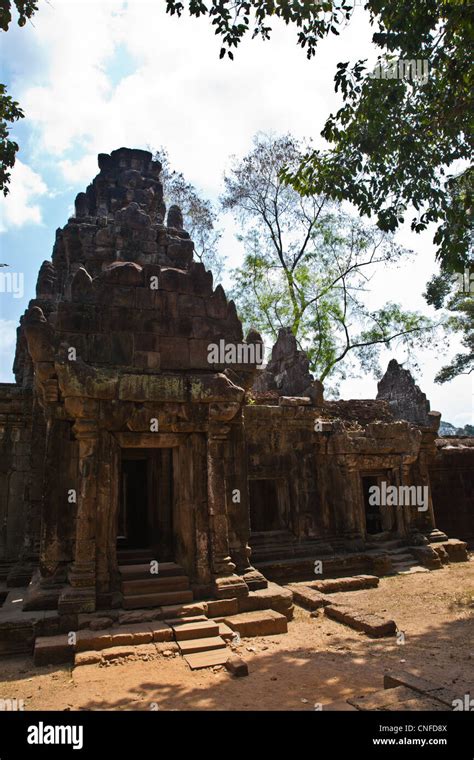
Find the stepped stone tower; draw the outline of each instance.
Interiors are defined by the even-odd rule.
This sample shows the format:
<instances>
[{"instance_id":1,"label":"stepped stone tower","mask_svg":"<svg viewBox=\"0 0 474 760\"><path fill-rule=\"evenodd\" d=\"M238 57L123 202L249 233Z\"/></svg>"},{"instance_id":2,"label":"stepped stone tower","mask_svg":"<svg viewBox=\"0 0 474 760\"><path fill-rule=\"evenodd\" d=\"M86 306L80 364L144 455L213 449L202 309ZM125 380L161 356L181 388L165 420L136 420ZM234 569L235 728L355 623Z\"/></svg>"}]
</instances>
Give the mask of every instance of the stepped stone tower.
<instances>
[{"instance_id":1,"label":"stepped stone tower","mask_svg":"<svg viewBox=\"0 0 474 760\"><path fill-rule=\"evenodd\" d=\"M251 384L256 365L209 364L209 346L220 343L243 344L242 328L232 301L228 302L220 284L214 289L212 274L193 260L193 244L185 230L180 209L173 205L166 214L160 177L161 164L145 151L122 148L99 158L99 173L87 190L76 197L76 214L57 234L51 262L44 262L39 273L36 296L21 321L14 369L18 385L34 388L38 418L45 419L46 435L38 434L38 447L44 446L44 467L41 473L41 515L31 519L22 563L32 564L36 546L40 566L25 606L31 609L58 604L62 613L85 611L112 604L118 589L117 525L132 518L129 512L142 508L128 496L128 518L124 513L121 473L125 462L137 457L137 450L154 460L158 483L168 482L168 517L143 513L152 547L161 541L161 549L183 566L195 589L220 597L245 595L252 584L266 583L249 565L247 485L243 453L242 410L245 388ZM239 491L240 501L232 507L230 492ZM138 494L139 479L131 483ZM251 341L262 340L252 331Z\"/></svg>"}]
</instances>

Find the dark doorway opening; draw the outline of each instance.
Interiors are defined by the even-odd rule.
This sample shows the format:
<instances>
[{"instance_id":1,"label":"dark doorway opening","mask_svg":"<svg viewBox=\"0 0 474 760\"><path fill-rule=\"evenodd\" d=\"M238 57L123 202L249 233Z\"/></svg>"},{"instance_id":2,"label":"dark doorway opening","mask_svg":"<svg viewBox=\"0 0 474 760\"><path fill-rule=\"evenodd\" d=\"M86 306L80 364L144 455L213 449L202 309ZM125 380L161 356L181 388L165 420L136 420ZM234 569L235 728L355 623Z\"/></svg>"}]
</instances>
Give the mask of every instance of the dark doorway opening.
<instances>
[{"instance_id":1,"label":"dark doorway opening","mask_svg":"<svg viewBox=\"0 0 474 760\"><path fill-rule=\"evenodd\" d=\"M286 530L288 526L283 516L278 481L273 479L249 480L250 512L250 522L251 532L256 533L260 532Z\"/></svg>"},{"instance_id":2,"label":"dark doorway opening","mask_svg":"<svg viewBox=\"0 0 474 760\"><path fill-rule=\"evenodd\" d=\"M379 503L374 504L373 492L370 492L371 487L375 486L380 487L380 476L362 476L362 482L363 494L365 511L366 527L367 534L380 534L383 530L382 517Z\"/></svg>"},{"instance_id":3,"label":"dark doorway opening","mask_svg":"<svg viewBox=\"0 0 474 760\"><path fill-rule=\"evenodd\" d=\"M121 498L121 508L119 514L118 541L121 548L133 549L140 548L149 548L151 536L148 527L148 475L147 471L148 459L122 459Z\"/></svg>"},{"instance_id":4,"label":"dark doorway opening","mask_svg":"<svg viewBox=\"0 0 474 760\"><path fill-rule=\"evenodd\" d=\"M117 545L119 550L146 550L161 562L173 560L174 556L172 449L124 449L122 453L119 510L117 532Z\"/></svg>"}]
</instances>

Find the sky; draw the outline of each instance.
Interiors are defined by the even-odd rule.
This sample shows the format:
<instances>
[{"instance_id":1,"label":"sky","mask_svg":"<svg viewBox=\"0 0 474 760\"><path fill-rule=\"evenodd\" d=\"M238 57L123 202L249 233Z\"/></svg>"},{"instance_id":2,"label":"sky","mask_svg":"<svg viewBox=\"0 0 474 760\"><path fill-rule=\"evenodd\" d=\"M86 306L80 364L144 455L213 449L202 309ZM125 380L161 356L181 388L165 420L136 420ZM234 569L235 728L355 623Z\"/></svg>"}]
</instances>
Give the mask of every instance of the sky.
<instances>
[{"instance_id":1,"label":"sky","mask_svg":"<svg viewBox=\"0 0 474 760\"><path fill-rule=\"evenodd\" d=\"M0 201L0 261L9 264L8 272L23 276L23 293L0 292L0 382L13 382L12 368L17 322L34 295L38 266L50 257L57 227L62 227L73 212L74 197L98 174L97 155L123 146L153 150L165 146L172 166L198 187L202 195L216 202L222 190L222 177L233 155L243 155L250 149L253 135L258 131L293 134L300 139L311 138L317 146L325 146L319 135L328 115L340 106L339 96L334 93L333 79L337 62L365 58L375 62L376 50L371 43L371 29L363 7L356 7L348 28L339 36L322 40L315 58L309 61L296 43L296 30L275 22L271 42L247 39L237 50L234 61L218 59L220 44L207 19L174 18L165 14L165 0L40 0L40 10L23 29L13 25L1 38L2 77L27 116L11 131L21 148L12 175L10 194ZM388 300L401 301L404 307L434 314L422 297L425 284L436 269L431 230L419 236L403 228L397 238L416 254L396 269L382 271L371 281L370 305L380 306ZM443 385L433 383L437 370L460 348L459 339L452 337L447 355L440 357L438 349L419 353L416 380L443 418L458 426L474 422L474 381L465 375ZM244 252L235 237L236 227L227 214L220 220L224 231L220 246L229 266L239 266ZM342 398L374 398L377 391L374 377L344 380L339 390ZM388 351L383 362L393 357L405 360L404 352Z\"/></svg>"}]
</instances>

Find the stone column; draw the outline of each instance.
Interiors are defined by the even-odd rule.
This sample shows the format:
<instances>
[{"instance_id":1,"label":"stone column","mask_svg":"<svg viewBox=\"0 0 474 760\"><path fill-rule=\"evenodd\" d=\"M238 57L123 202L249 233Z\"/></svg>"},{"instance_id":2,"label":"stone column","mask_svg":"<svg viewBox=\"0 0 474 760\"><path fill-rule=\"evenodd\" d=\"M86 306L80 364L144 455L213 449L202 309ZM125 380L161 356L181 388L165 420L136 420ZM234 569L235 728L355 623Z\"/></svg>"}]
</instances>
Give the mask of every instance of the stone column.
<instances>
[{"instance_id":1,"label":"stone column","mask_svg":"<svg viewBox=\"0 0 474 760\"><path fill-rule=\"evenodd\" d=\"M96 543L95 539L96 531L96 512L97 502L99 451L99 432L96 420L77 419L73 428L74 434L79 443L79 481L75 539L74 561L67 576L71 587L64 591L60 598L58 609L63 613L90 612L94 611L96 606Z\"/></svg>"},{"instance_id":2,"label":"stone column","mask_svg":"<svg viewBox=\"0 0 474 760\"><path fill-rule=\"evenodd\" d=\"M366 533L365 520L365 510L363 502L359 471L357 464L351 457L346 457L343 468L343 477L341 477L341 492L340 496L344 511L343 516L343 531L344 537L348 542L359 541L365 538Z\"/></svg>"},{"instance_id":3,"label":"stone column","mask_svg":"<svg viewBox=\"0 0 474 760\"><path fill-rule=\"evenodd\" d=\"M248 594L248 587L242 579L234 573L236 565L232 562L230 554L226 497L225 456L225 447L230 427L224 423L235 415L236 409L229 409L232 405L211 404L207 452L208 488L208 503L210 530L211 560L214 585L217 598L231 598Z\"/></svg>"}]
</instances>

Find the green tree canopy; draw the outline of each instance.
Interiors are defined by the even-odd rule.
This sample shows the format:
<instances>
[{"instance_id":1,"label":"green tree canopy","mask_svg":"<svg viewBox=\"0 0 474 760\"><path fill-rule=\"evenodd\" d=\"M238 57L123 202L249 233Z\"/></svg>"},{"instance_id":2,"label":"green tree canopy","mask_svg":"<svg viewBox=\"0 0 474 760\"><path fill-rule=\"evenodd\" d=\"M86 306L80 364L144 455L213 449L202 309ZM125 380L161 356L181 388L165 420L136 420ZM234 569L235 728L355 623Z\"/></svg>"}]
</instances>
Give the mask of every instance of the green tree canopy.
<instances>
[{"instance_id":1,"label":"green tree canopy","mask_svg":"<svg viewBox=\"0 0 474 760\"><path fill-rule=\"evenodd\" d=\"M378 268L401 259L406 253L388 234L344 212L339 204L323 194L303 197L281 179L282 166L298 166L302 156L302 146L290 136L277 137L258 135L249 154L235 162L225 178L224 209L234 212L242 231L240 237L245 253L244 264L234 272L235 286L231 294L247 327L254 326L264 334L276 338L280 326L289 326L308 354L312 369L322 381L329 379L334 383L344 376L349 367L379 374L378 356L382 347L403 345L409 354L429 340L432 345L435 338L432 321L421 314L405 311L386 294L382 308L372 309L366 305L370 279Z\"/></svg>"}]
</instances>

